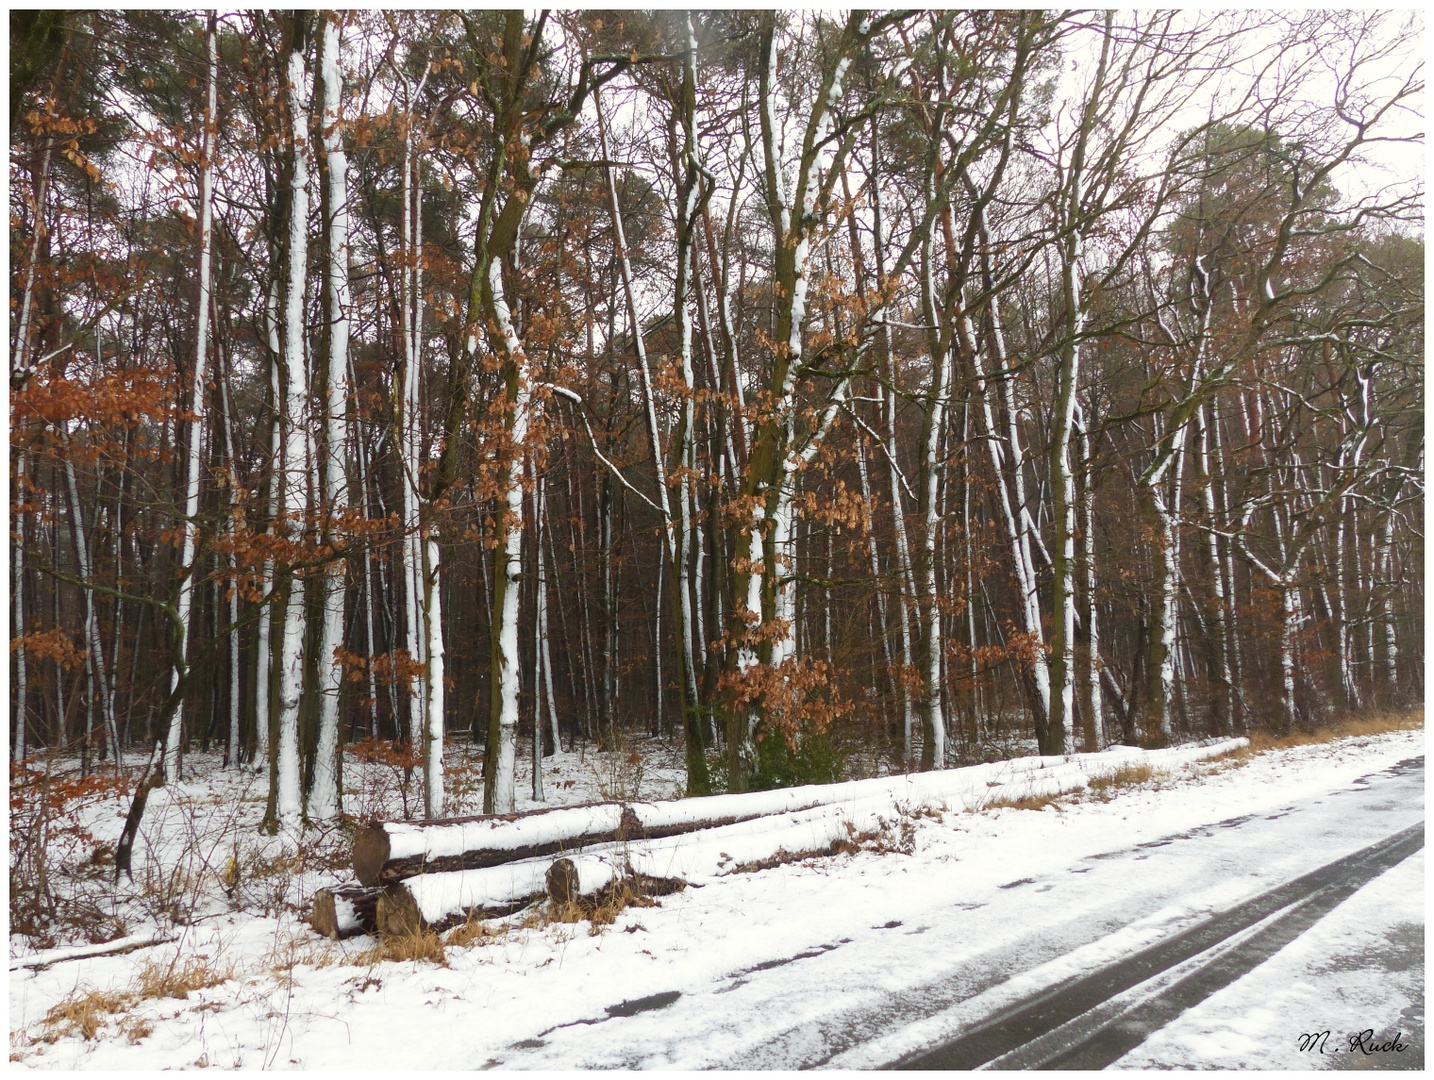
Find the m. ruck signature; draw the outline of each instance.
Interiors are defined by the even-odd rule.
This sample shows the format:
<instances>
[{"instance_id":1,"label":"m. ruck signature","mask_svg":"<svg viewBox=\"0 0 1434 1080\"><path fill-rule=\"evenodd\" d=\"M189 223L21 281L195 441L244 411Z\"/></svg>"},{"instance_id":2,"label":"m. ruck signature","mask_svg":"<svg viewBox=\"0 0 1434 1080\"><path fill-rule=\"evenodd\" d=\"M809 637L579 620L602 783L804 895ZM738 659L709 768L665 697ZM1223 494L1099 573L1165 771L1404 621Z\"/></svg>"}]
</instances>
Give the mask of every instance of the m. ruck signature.
<instances>
[{"instance_id":1,"label":"m. ruck signature","mask_svg":"<svg viewBox=\"0 0 1434 1080\"><path fill-rule=\"evenodd\" d=\"M1348 1052L1369 1055L1392 1052L1402 1052L1408 1048L1408 1044L1400 1042L1402 1032L1397 1032L1393 1038L1383 1042L1376 1042L1373 1028L1347 1036ZM1320 1032L1301 1034L1299 1038L1299 1050L1304 1051L1316 1051L1322 1054L1339 1052L1342 1048L1338 1041L1332 1046L1328 1045L1331 1034L1330 1029Z\"/></svg>"}]
</instances>

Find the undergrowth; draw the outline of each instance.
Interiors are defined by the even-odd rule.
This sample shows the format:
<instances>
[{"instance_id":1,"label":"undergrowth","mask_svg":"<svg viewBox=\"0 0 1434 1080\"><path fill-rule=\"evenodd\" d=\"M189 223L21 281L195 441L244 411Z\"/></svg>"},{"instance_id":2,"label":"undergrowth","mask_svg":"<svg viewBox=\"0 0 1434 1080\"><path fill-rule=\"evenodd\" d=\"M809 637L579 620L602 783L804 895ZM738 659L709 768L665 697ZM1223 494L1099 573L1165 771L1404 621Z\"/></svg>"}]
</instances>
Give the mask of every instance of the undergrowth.
<instances>
[{"instance_id":1,"label":"undergrowth","mask_svg":"<svg viewBox=\"0 0 1434 1080\"><path fill-rule=\"evenodd\" d=\"M48 1010L41 1023L42 1031L34 1042L53 1043L66 1036L78 1036L87 1041L95 1040L115 1016L119 1015L118 1031L134 1044L153 1032L151 1021L132 1012L143 1001L166 999L187 999L191 992L220 985L234 977L234 965L217 963L204 953L183 958L177 952L169 961L147 961L137 970L132 990L98 989L88 982L78 983L71 992Z\"/></svg>"}]
</instances>

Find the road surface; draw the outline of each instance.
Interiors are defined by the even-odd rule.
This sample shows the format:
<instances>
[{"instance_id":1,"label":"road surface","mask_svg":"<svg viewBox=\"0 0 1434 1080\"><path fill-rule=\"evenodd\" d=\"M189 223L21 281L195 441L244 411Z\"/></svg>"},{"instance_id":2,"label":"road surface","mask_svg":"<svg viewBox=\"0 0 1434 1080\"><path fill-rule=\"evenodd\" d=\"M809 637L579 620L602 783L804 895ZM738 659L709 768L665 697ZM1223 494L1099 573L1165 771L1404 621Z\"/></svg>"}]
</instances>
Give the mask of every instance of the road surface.
<instances>
[{"instance_id":1,"label":"road surface","mask_svg":"<svg viewBox=\"0 0 1434 1080\"><path fill-rule=\"evenodd\" d=\"M1417 1068L1423 1067L1422 927L1382 915L1422 882L1424 764L1421 756L1368 775L1339 790L1292 800L1270 812L1224 818L1124 846L1117 844L1035 868L1018 845L1011 853L1012 878L971 887L888 920L753 966L735 968L718 981L612 1002L583 1020L557 1026L504 1048L483 1065L513 1068L1080 1068L1196 1064L1220 1049L1186 1032L1183 1041L1152 1038L1182 1025L1195 1031L1206 1008L1218 1033L1220 1010L1250 1013L1239 997L1267 971L1289 986L1308 979L1366 976L1374 987L1400 985L1418 1002L1372 993L1347 1005L1362 1016L1264 1016L1255 1043L1278 1043L1275 1068L1335 1066ZM1299 946L1336 933L1357 901L1367 940L1353 955L1299 957ZM1299 1051L1298 1038L1328 1029L1321 1046ZM1345 1047L1348 1036L1370 1029L1357 1046Z\"/></svg>"}]
</instances>

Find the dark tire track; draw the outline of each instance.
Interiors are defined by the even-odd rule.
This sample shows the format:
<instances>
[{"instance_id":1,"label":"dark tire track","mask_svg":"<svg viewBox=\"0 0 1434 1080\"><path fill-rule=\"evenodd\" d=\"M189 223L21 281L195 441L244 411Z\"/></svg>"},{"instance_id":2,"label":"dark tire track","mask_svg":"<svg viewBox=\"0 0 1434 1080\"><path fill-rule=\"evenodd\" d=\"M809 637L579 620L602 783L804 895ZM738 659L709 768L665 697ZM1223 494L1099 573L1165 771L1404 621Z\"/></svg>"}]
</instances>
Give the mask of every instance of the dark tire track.
<instances>
[{"instance_id":1,"label":"dark tire track","mask_svg":"<svg viewBox=\"0 0 1434 1080\"><path fill-rule=\"evenodd\" d=\"M1423 847L1425 827L1420 823L1283 884L1102 970L1058 984L1026 1001L1004 1009L945 1045L902 1058L891 1067L903 1069L972 1069L986 1065L1002 1068L999 1058L1012 1054L1011 1068L1096 1069L1112 1063L1144 1040L1149 1034L1264 961L1363 886ZM1213 961L1074 1044L1039 1056L1013 1053L1132 988L1194 957L1287 908L1292 909Z\"/></svg>"}]
</instances>

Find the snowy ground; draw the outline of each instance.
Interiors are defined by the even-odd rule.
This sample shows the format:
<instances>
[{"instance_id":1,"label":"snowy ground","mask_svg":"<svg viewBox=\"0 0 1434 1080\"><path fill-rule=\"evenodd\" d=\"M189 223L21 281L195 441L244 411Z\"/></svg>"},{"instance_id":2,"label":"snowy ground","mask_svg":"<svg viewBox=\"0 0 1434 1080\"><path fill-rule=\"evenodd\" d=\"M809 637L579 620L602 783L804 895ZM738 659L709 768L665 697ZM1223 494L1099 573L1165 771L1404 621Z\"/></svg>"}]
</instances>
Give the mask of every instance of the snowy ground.
<instances>
[{"instance_id":1,"label":"snowy ground","mask_svg":"<svg viewBox=\"0 0 1434 1080\"><path fill-rule=\"evenodd\" d=\"M314 889L345 877L339 838L295 850L253 835L263 807L261 786L197 761L193 777L151 804L134 890L108 891L103 873L70 875L128 934L172 933L176 941L123 954L15 969L34 945L11 936L11 1061L38 1067L153 1069L187 1066L379 1069L507 1067L873 1067L942 1041L1009 1002L1130 953L1209 915L1423 820L1423 768L1383 772L1424 752L1422 730L1353 739L1187 768L1181 775L1067 800L1043 810L1000 809L911 819L876 850L735 876L620 913L612 926L547 922L540 911L512 917L470 945L447 947L445 963L377 961L371 939L328 943L298 919ZM1376 878L1293 943L1135 1048L1119 1067L1300 1068L1423 1064L1423 853ZM564 755L546 776L551 801L671 796L681 779L675 754L644 743L610 755ZM401 770L348 770L351 810L392 809ZM99 848L118 834L122 796L89 802L81 822ZM453 759L452 812L471 811L478 763ZM1367 1028L1382 1042L1400 1032L1407 1051L1350 1057L1346 1036ZM1299 1052L1298 1035L1327 1029L1342 1052Z\"/></svg>"}]
</instances>

